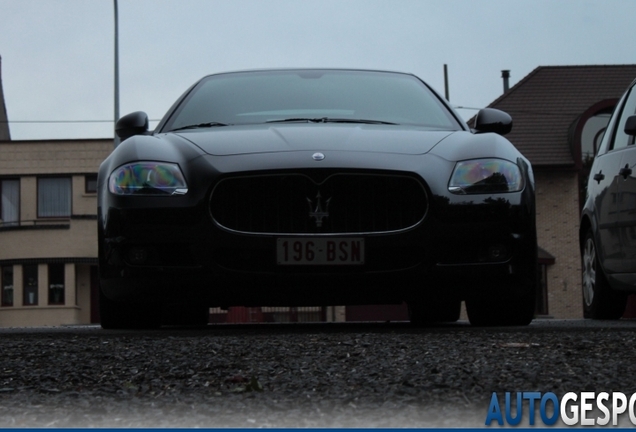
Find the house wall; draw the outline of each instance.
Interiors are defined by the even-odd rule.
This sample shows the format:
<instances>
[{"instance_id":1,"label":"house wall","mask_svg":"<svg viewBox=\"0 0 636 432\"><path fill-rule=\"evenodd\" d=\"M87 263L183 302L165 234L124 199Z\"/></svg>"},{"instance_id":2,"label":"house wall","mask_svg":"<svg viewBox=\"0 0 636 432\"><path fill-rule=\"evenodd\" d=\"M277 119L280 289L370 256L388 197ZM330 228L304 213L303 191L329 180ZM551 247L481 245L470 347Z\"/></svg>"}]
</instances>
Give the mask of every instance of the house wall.
<instances>
[{"instance_id":1,"label":"house wall","mask_svg":"<svg viewBox=\"0 0 636 432\"><path fill-rule=\"evenodd\" d=\"M113 140L53 140L51 141L18 141L0 142L0 150L2 154L0 161L0 175L25 175L30 174L41 175L45 174L50 175L73 173L96 173L100 164L113 151Z\"/></svg>"},{"instance_id":2,"label":"house wall","mask_svg":"<svg viewBox=\"0 0 636 432\"><path fill-rule=\"evenodd\" d=\"M91 304L97 300L91 298L91 268L95 266L97 261L97 198L95 193L87 193L85 186L87 176L95 176L101 163L113 149L112 140L60 140L56 141L22 141L0 142L0 178L20 179L20 203L19 226L0 226L0 265L13 267L13 305L0 306L0 327L48 326L91 323ZM38 176L65 175L71 177L72 208L70 217L56 218L39 218L37 212ZM49 304L49 263L64 263L64 304ZM24 264L38 264L38 305L23 305L24 281L23 268Z\"/></svg>"},{"instance_id":3,"label":"house wall","mask_svg":"<svg viewBox=\"0 0 636 432\"><path fill-rule=\"evenodd\" d=\"M555 257L555 264L548 267L548 311L550 316L561 319L583 317L581 294L581 267L578 240L578 231L580 214L578 196L578 176L576 172L562 171L535 171L536 190L538 245Z\"/></svg>"},{"instance_id":4,"label":"house wall","mask_svg":"<svg viewBox=\"0 0 636 432\"><path fill-rule=\"evenodd\" d=\"M58 224L67 228L56 229L46 228L51 222L38 223L34 225L30 223L23 225L24 229L8 230L0 232L0 260L7 260L39 258L63 258L67 257L90 258L97 258L97 222L93 219L56 220ZM96 209L92 212L96 214Z\"/></svg>"},{"instance_id":5,"label":"house wall","mask_svg":"<svg viewBox=\"0 0 636 432\"><path fill-rule=\"evenodd\" d=\"M0 327L56 326L74 324L90 324L90 266L65 263L65 279L64 304L58 305L48 305L48 271L47 264L38 264L38 305L23 305L23 280L22 265L13 265L14 275L14 305L9 307L0 307Z\"/></svg>"}]
</instances>

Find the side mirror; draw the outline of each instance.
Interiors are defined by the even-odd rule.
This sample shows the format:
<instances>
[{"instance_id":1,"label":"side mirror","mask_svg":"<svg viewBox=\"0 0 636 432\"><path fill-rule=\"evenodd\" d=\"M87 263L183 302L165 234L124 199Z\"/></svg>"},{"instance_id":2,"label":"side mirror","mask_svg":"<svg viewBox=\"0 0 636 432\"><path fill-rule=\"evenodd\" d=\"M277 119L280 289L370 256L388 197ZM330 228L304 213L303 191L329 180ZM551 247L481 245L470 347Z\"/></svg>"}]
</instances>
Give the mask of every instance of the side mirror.
<instances>
[{"instance_id":1,"label":"side mirror","mask_svg":"<svg viewBox=\"0 0 636 432\"><path fill-rule=\"evenodd\" d=\"M629 135L634 136L636 136L636 115L631 115L633 116L628 117L626 123L625 122L624 132Z\"/></svg>"},{"instance_id":2,"label":"side mirror","mask_svg":"<svg viewBox=\"0 0 636 432\"><path fill-rule=\"evenodd\" d=\"M115 131L122 141L132 136L142 134L148 134L149 122L147 114L144 112L139 111L128 114L122 117L116 122Z\"/></svg>"},{"instance_id":3,"label":"side mirror","mask_svg":"<svg viewBox=\"0 0 636 432\"><path fill-rule=\"evenodd\" d=\"M500 135L504 135L510 132L512 128L512 118L506 113L500 110L489 108L484 108L479 111L476 117L474 129L475 129L477 133L481 133L492 132Z\"/></svg>"}]
</instances>

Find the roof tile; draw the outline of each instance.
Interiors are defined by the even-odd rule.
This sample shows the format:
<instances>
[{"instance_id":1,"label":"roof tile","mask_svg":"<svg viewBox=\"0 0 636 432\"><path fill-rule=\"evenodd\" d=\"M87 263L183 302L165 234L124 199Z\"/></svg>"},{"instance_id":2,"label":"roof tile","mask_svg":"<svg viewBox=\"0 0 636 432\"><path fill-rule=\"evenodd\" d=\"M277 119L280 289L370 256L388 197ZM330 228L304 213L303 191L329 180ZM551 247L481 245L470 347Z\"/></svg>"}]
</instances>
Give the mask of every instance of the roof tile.
<instances>
[{"instance_id":1,"label":"roof tile","mask_svg":"<svg viewBox=\"0 0 636 432\"><path fill-rule=\"evenodd\" d=\"M510 114L513 119L513 130L506 136L531 162L535 166L574 166L575 164L568 137L570 128L584 112L597 103L605 100L618 99L636 77L636 65L594 65L590 66L539 66L488 106L500 109Z\"/></svg>"}]
</instances>

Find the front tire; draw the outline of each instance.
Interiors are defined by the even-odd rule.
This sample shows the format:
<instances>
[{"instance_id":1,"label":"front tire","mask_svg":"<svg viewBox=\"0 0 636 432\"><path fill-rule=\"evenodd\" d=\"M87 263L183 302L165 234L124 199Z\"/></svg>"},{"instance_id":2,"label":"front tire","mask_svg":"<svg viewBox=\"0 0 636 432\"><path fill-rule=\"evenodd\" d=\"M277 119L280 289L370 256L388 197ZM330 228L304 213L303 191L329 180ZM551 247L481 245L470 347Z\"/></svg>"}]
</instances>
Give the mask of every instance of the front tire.
<instances>
[{"instance_id":1,"label":"front tire","mask_svg":"<svg viewBox=\"0 0 636 432\"><path fill-rule=\"evenodd\" d=\"M162 324L166 325L185 326L191 326L200 327L207 326L209 322L209 307L205 304L175 304L164 304L162 310Z\"/></svg>"},{"instance_id":2,"label":"front tire","mask_svg":"<svg viewBox=\"0 0 636 432\"><path fill-rule=\"evenodd\" d=\"M536 306L537 287L538 283L537 275L538 271L536 254L535 252L518 274L505 280L493 281L494 285L472 295L466 299L466 310L471 325L478 326L525 326L530 324L534 317Z\"/></svg>"},{"instance_id":3,"label":"front tire","mask_svg":"<svg viewBox=\"0 0 636 432\"><path fill-rule=\"evenodd\" d=\"M515 273L502 280L493 280L490 284L495 286L484 287L483 291L475 290L466 300L466 310L470 323L474 326L527 326L534 320L538 287L538 259L536 235L534 229L529 236L529 242L515 261L516 265Z\"/></svg>"},{"instance_id":4,"label":"front tire","mask_svg":"<svg viewBox=\"0 0 636 432\"><path fill-rule=\"evenodd\" d=\"M621 292L612 290L601 267L592 231L588 229L582 247L581 255L582 259L582 290L584 318L614 320L618 319L623 315L627 301L627 295Z\"/></svg>"},{"instance_id":5,"label":"front tire","mask_svg":"<svg viewBox=\"0 0 636 432\"><path fill-rule=\"evenodd\" d=\"M100 288L99 306L100 312L100 324L103 329L150 329L159 328L161 324L161 319L160 308L153 304L149 303L127 303L112 300L105 296Z\"/></svg>"},{"instance_id":6,"label":"front tire","mask_svg":"<svg viewBox=\"0 0 636 432\"><path fill-rule=\"evenodd\" d=\"M455 322L460 318L461 304L461 300L452 298L437 298L432 296L423 300L414 301L408 303L409 318L411 323L416 326L423 326L438 322Z\"/></svg>"},{"instance_id":7,"label":"front tire","mask_svg":"<svg viewBox=\"0 0 636 432\"><path fill-rule=\"evenodd\" d=\"M534 317L536 297L536 289L529 289L525 294L520 295L513 292L505 293L499 291L495 294L485 295L481 297L473 297L466 300L467 315L472 326L525 326L530 324Z\"/></svg>"}]
</instances>

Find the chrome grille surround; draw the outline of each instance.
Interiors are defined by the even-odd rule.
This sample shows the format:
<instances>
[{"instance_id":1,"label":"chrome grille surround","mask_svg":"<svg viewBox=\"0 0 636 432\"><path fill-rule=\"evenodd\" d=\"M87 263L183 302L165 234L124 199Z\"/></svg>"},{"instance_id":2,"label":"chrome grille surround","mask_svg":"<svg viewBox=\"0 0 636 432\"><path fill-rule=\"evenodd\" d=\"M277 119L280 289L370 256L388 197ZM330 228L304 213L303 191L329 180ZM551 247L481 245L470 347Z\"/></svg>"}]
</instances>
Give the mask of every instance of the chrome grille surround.
<instances>
[{"instance_id":1,"label":"chrome grille surround","mask_svg":"<svg viewBox=\"0 0 636 432\"><path fill-rule=\"evenodd\" d=\"M409 230L423 222L428 210L428 195L422 183L414 177L402 174L384 173L336 172L326 175L322 173L295 173L256 174L226 177L216 184L210 196L209 209L214 223L224 230L246 234L275 235L298 235L307 236L392 233Z\"/></svg>"}]
</instances>

